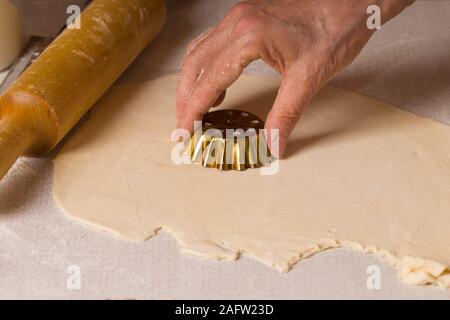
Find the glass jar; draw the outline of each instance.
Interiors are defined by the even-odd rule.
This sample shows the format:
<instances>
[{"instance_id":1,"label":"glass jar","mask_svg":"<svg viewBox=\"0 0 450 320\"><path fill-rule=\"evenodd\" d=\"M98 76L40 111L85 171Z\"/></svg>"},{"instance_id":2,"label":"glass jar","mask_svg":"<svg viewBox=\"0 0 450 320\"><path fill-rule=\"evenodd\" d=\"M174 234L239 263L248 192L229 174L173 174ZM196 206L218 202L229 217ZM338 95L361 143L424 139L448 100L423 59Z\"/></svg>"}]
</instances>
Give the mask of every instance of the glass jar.
<instances>
[{"instance_id":1,"label":"glass jar","mask_svg":"<svg viewBox=\"0 0 450 320\"><path fill-rule=\"evenodd\" d=\"M25 38L19 12L15 5L14 5L8 0L0 0L0 71L10 66L19 55L24 46Z\"/></svg>"}]
</instances>

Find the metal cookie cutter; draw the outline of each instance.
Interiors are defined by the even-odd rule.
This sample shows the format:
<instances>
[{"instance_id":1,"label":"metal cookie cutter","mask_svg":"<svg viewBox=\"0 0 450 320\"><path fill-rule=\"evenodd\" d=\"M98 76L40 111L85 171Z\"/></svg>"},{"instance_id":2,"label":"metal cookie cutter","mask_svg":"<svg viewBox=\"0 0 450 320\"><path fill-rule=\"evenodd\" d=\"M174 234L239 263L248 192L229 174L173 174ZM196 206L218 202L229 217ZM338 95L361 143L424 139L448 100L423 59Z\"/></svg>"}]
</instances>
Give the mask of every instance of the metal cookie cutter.
<instances>
[{"instance_id":1,"label":"metal cookie cutter","mask_svg":"<svg viewBox=\"0 0 450 320\"><path fill-rule=\"evenodd\" d=\"M199 164L209 168L216 168L220 170L236 170L241 171L250 168L258 168L271 162L271 156L262 129L264 129L264 122L257 116L249 112L237 110L221 110L210 112L204 115L201 128L196 128L190 142L190 156L193 163Z\"/></svg>"}]
</instances>

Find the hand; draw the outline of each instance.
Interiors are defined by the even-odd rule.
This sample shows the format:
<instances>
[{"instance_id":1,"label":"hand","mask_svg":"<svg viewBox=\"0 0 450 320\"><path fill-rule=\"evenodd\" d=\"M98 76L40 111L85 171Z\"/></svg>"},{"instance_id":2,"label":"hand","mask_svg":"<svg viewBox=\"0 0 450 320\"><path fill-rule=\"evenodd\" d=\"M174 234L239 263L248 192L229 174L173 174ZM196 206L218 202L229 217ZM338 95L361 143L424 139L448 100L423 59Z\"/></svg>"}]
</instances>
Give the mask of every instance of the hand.
<instances>
[{"instance_id":1,"label":"hand","mask_svg":"<svg viewBox=\"0 0 450 320\"><path fill-rule=\"evenodd\" d=\"M227 89L241 74L244 68L252 61L260 59L280 73L283 78L278 95L266 120L266 129L279 129L279 145L280 157L284 155L289 135L298 121L305 107L316 92L340 70L352 62L360 52L374 31L367 28L366 21L369 16L366 11L369 4L378 4L381 9L381 20L385 23L414 1L407 0L254 0L241 2L235 5L221 22L190 43L182 65L181 76L176 95L176 110L178 127L192 131L194 120L201 120L204 113L221 102Z\"/></svg>"}]
</instances>

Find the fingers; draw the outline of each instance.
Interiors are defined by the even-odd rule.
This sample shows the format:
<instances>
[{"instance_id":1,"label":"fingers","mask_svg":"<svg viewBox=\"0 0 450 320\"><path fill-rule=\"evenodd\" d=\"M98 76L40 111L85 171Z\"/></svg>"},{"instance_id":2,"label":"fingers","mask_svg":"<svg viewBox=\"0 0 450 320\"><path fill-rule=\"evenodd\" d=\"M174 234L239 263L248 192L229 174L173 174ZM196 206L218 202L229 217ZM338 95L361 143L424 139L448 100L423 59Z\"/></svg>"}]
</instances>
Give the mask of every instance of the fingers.
<instances>
[{"instance_id":1,"label":"fingers","mask_svg":"<svg viewBox=\"0 0 450 320\"><path fill-rule=\"evenodd\" d=\"M207 111L211 107L216 105L221 102L221 97L218 97L227 89L220 85L215 84L215 79L208 74L208 78L212 79L211 84L211 90L205 90L204 86L209 85L203 82L199 83L206 74L210 72L210 68L216 68L218 57L231 46L234 42L232 35L236 25L245 14L255 7L248 1L244 1L236 4L219 24L219 25L207 31L196 39L188 46L186 55L183 61L181 72L181 77L177 87L176 96L176 109L177 121L179 125L184 113L187 108L191 108L192 101L196 102L197 98L191 99L195 91L206 92L208 99L207 105L201 110L197 107L189 114L201 114ZM218 88L222 88L222 91L217 95Z\"/></svg>"},{"instance_id":2,"label":"fingers","mask_svg":"<svg viewBox=\"0 0 450 320\"><path fill-rule=\"evenodd\" d=\"M226 96L226 91L222 92L222 93L216 101L213 107L216 107L220 105L224 100Z\"/></svg>"},{"instance_id":3,"label":"fingers","mask_svg":"<svg viewBox=\"0 0 450 320\"><path fill-rule=\"evenodd\" d=\"M244 68L252 61L259 59L260 55L258 48L254 46L250 47L243 47L238 42L232 47L227 49L218 55L217 59L212 61L209 65L204 68L201 77L198 78L192 88L182 112L179 116L178 121L178 127L193 131L193 127L194 121L201 120L202 116L212 107L216 106L217 101L220 101L221 97L229 86L235 82L241 74Z\"/></svg>"},{"instance_id":4,"label":"fingers","mask_svg":"<svg viewBox=\"0 0 450 320\"><path fill-rule=\"evenodd\" d=\"M275 102L266 120L265 129L267 129L269 134L268 138L268 142L270 150L277 149L271 145L270 133L272 129L279 129L279 134L278 147L279 152L278 157L283 158L285 155L289 136L299 120L303 111L315 92L315 85L313 81L304 78L298 73L299 71L290 70L290 72L287 72L283 80Z\"/></svg>"},{"instance_id":5,"label":"fingers","mask_svg":"<svg viewBox=\"0 0 450 320\"><path fill-rule=\"evenodd\" d=\"M215 28L216 27L211 27L205 31L196 38L189 43L186 50L186 54L188 54L192 52L197 46L199 44L210 35L214 32Z\"/></svg>"},{"instance_id":6,"label":"fingers","mask_svg":"<svg viewBox=\"0 0 450 320\"><path fill-rule=\"evenodd\" d=\"M176 109L177 119L179 119L183 112L187 101L193 89L194 85L203 75L204 69L211 57L217 54L222 47L223 40L224 36L217 32L216 28L213 28L195 40L187 49L188 52L183 60L181 70L181 77L178 83L176 93Z\"/></svg>"}]
</instances>

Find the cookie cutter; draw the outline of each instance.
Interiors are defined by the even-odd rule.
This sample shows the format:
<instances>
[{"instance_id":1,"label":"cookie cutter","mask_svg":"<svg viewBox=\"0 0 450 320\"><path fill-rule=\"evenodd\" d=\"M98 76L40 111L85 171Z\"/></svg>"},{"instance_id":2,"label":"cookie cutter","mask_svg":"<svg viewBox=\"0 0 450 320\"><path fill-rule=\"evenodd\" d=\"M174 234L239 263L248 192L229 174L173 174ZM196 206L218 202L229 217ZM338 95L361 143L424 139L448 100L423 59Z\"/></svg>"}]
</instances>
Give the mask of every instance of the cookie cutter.
<instances>
[{"instance_id":1,"label":"cookie cutter","mask_svg":"<svg viewBox=\"0 0 450 320\"><path fill-rule=\"evenodd\" d=\"M251 168L258 168L271 162L271 155L262 129L264 129L264 121L257 116L249 112L238 110L229 109L210 112L205 114L201 122L201 126L197 125L192 136L189 144L190 158L192 162L210 168L216 168L220 170L234 170L241 171Z\"/></svg>"}]
</instances>

